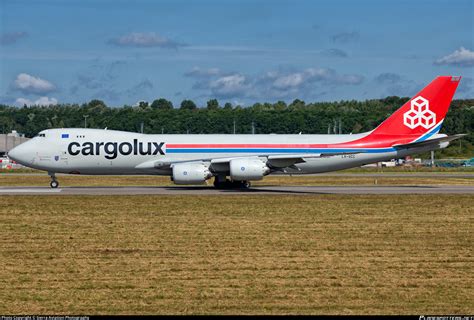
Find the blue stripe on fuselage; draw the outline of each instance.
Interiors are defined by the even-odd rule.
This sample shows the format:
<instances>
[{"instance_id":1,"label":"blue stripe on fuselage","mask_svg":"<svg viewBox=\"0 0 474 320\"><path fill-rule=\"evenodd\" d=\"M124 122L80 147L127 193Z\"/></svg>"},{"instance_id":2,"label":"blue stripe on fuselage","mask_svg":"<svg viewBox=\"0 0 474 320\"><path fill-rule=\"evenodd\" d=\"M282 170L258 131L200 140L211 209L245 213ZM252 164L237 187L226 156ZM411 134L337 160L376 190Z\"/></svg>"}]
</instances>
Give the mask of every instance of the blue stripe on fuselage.
<instances>
[{"instance_id":1,"label":"blue stripe on fuselage","mask_svg":"<svg viewBox=\"0 0 474 320\"><path fill-rule=\"evenodd\" d=\"M436 134L440 131L442 124L442 120L432 131L427 133L423 136L414 141L416 142L420 142L426 140L430 137Z\"/></svg>"}]
</instances>

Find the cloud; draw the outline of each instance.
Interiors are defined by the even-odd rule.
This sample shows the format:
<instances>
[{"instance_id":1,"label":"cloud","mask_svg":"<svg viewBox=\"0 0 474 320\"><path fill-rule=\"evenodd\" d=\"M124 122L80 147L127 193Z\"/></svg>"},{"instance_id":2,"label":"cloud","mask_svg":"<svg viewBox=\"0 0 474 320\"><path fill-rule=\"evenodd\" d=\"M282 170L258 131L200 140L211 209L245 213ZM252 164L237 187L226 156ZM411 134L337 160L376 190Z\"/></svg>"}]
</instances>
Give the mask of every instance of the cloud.
<instances>
[{"instance_id":1,"label":"cloud","mask_svg":"<svg viewBox=\"0 0 474 320\"><path fill-rule=\"evenodd\" d=\"M238 74L237 73L230 75L224 76L210 82L209 87L213 95L224 98L240 96L244 94L248 90L249 86L247 79L244 75Z\"/></svg>"},{"instance_id":2,"label":"cloud","mask_svg":"<svg viewBox=\"0 0 474 320\"><path fill-rule=\"evenodd\" d=\"M385 93L382 97L389 96L410 97L411 97L418 93L421 88L423 88L423 84L417 84L416 82L412 81L402 81L402 82L391 85L390 85L386 88Z\"/></svg>"},{"instance_id":3,"label":"cloud","mask_svg":"<svg viewBox=\"0 0 474 320\"><path fill-rule=\"evenodd\" d=\"M2 33L0 36L0 44L3 45L8 45L16 43L19 40L28 36L28 34L29 33L21 31L23 32L18 32Z\"/></svg>"},{"instance_id":4,"label":"cloud","mask_svg":"<svg viewBox=\"0 0 474 320\"><path fill-rule=\"evenodd\" d=\"M474 66L474 52L468 49L461 47L450 54L445 56L438 59L433 63L436 65L448 65L462 67L470 67Z\"/></svg>"},{"instance_id":5,"label":"cloud","mask_svg":"<svg viewBox=\"0 0 474 320\"><path fill-rule=\"evenodd\" d=\"M48 81L25 73L20 73L17 77L13 84L13 88L22 92L26 94L42 94L54 91L56 88L52 83Z\"/></svg>"},{"instance_id":6,"label":"cloud","mask_svg":"<svg viewBox=\"0 0 474 320\"><path fill-rule=\"evenodd\" d=\"M126 90L116 90L115 82L111 85L105 86L100 88L91 95L89 99L96 99L105 100L111 101L115 103L125 96L127 96L130 98L137 98L144 101L144 95L151 90L154 86L152 82L148 79L144 79L136 84L130 88Z\"/></svg>"},{"instance_id":7,"label":"cloud","mask_svg":"<svg viewBox=\"0 0 474 320\"><path fill-rule=\"evenodd\" d=\"M122 93L115 89L120 86L118 80L123 72L123 68L127 66L127 62L121 60L117 60L109 62L106 62L99 58L92 60L91 64L82 70L76 76L76 80L71 85L69 91L70 95L85 97L90 97L90 99L107 99L117 103Z\"/></svg>"},{"instance_id":8,"label":"cloud","mask_svg":"<svg viewBox=\"0 0 474 320\"><path fill-rule=\"evenodd\" d=\"M387 72L388 73L382 73L375 77L375 81L380 84L393 84L397 83L401 81L401 77L399 74Z\"/></svg>"},{"instance_id":9,"label":"cloud","mask_svg":"<svg viewBox=\"0 0 474 320\"><path fill-rule=\"evenodd\" d=\"M184 76L189 77L209 77L216 76L220 74L220 70L217 68L213 68L203 69L199 67L192 67L194 68L184 74Z\"/></svg>"},{"instance_id":10,"label":"cloud","mask_svg":"<svg viewBox=\"0 0 474 320\"><path fill-rule=\"evenodd\" d=\"M127 65L127 62L120 60L116 60L104 66L102 66L103 72L102 79L106 79L108 81L117 79L119 76L120 72L122 72L124 67ZM96 71L95 67L94 70Z\"/></svg>"},{"instance_id":11,"label":"cloud","mask_svg":"<svg viewBox=\"0 0 474 320\"><path fill-rule=\"evenodd\" d=\"M373 83L375 83L378 87L380 98L384 98L388 96L409 97L414 96L421 89L427 84L423 83L420 83L413 80L409 77L404 76L400 74L392 72L382 72L373 78ZM370 92L370 91L363 94L366 96L368 95L373 97L374 91Z\"/></svg>"},{"instance_id":12,"label":"cloud","mask_svg":"<svg viewBox=\"0 0 474 320\"><path fill-rule=\"evenodd\" d=\"M142 47L155 47L176 49L181 46L186 45L175 41L162 36L154 32L142 33L135 32L133 33L129 33L117 38L110 39L108 42L111 44L119 46Z\"/></svg>"},{"instance_id":13,"label":"cloud","mask_svg":"<svg viewBox=\"0 0 474 320\"><path fill-rule=\"evenodd\" d=\"M296 73L293 73L285 75L278 75L274 77L273 84L272 84L274 88L281 89L285 90L288 89L301 86L303 82L309 80L309 78L305 72L300 72ZM273 75L269 75L269 77L273 77Z\"/></svg>"},{"instance_id":14,"label":"cloud","mask_svg":"<svg viewBox=\"0 0 474 320\"><path fill-rule=\"evenodd\" d=\"M356 31L352 31L354 32L344 32L336 34L331 37L333 41L334 42L345 43L358 40L360 36L358 32Z\"/></svg>"},{"instance_id":15,"label":"cloud","mask_svg":"<svg viewBox=\"0 0 474 320\"><path fill-rule=\"evenodd\" d=\"M154 84L148 79L144 79L129 86L124 88L121 80L127 79L125 69L128 65L127 61L118 60L107 62L99 58L90 62L92 63L77 74L76 79L71 85L69 92L72 95L83 97L89 97L89 99L98 99L114 103L117 103L124 99L130 98L144 100L145 96L154 88Z\"/></svg>"},{"instance_id":16,"label":"cloud","mask_svg":"<svg viewBox=\"0 0 474 320\"><path fill-rule=\"evenodd\" d=\"M93 90L102 88L104 84L100 80L100 79L93 77L95 76L89 75L79 74L77 77L78 85L79 85L88 89L93 89Z\"/></svg>"},{"instance_id":17,"label":"cloud","mask_svg":"<svg viewBox=\"0 0 474 320\"><path fill-rule=\"evenodd\" d=\"M211 96L218 98L232 98L241 99L245 98L262 99L282 98L302 96L307 93L315 94L315 86L320 87L334 87L344 85L358 85L364 81L364 77L356 74L339 74L334 69L320 68L308 68L300 71L270 71L253 76L238 73L222 74L203 79L198 77L193 85L193 89L208 91Z\"/></svg>"},{"instance_id":18,"label":"cloud","mask_svg":"<svg viewBox=\"0 0 474 320\"><path fill-rule=\"evenodd\" d=\"M309 68L304 71L309 75L309 81L319 81L329 85L356 85L361 84L364 80L364 76L359 75L338 74L335 70L331 69L321 68Z\"/></svg>"},{"instance_id":19,"label":"cloud","mask_svg":"<svg viewBox=\"0 0 474 320\"><path fill-rule=\"evenodd\" d=\"M15 100L15 104L19 106L23 106L26 105L28 106L34 104L31 101L31 100L23 98L19 98Z\"/></svg>"},{"instance_id":20,"label":"cloud","mask_svg":"<svg viewBox=\"0 0 474 320\"><path fill-rule=\"evenodd\" d=\"M348 54L344 51L340 49L332 48L330 49L324 50L323 49L322 54L328 57L345 58L349 57L348 56Z\"/></svg>"},{"instance_id":21,"label":"cloud","mask_svg":"<svg viewBox=\"0 0 474 320\"><path fill-rule=\"evenodd\" d=\"M314 83L318 83L325 86L348 85L356 85L360 84L364 81L364 77L360 75L356 75L338 74L335 70L326 68L308 68L302 71L289 73L283 72L269 72L256 83L267 88L269 83L271 88L285 94L285 91L295 91L294 89L299 90Z\"/></svg>"},{"instance_id":22,"label":"cloud","mask_svg":"<svg viewBox=\"0 0 474 320\"><path fill-rule=\"evenodd\" d=\"M51 98L44 96L34 101L24 98L19 98L15 100L15 104L18 106L22 106L26 105L29 106L33 105L42 106L57 105L59 101L55 98Z\"/></svg>"},{"instance_id":23,"label":"cloud","mask_svg":"<svg viewBox=\"0 0 474 320\"><path fill-rule=\"evenodd\" d=\"M136 96L143 95L144 92L148 90L153 89L153 84L150 80L146 79L143 80L135 85L131 88L126 91L126 94L130 97Z\"/></svg>"},{"instance_id":24,"label":"cloud","mask_svg":"<svg viewBox=\"0 0 474 320\"><path fill-rule=\"evenodd\" d=\"M145 79L141 81L141 82L134 86L134 88L142 89L143 90L147 89L151 89L153 88L153 84L150 80L146 79Z\"/></svg>"},{"instance_id":25,"label":"cloud","mask_svg":"<svg viewBox=\"0 0 474 320\"><path fill-rule=\"evenodd\" d=\"M390 72L384 72L375 77L374 80L376 84L380 86L382 91L381 98L385 98L387 96L396 96L403 97L412 96L416 94L425 85L422 83L418 83L399 74Z\"/></svg>"},{"instance_id":26,"label":"cloud","mask_svg":"<svg viewBox=\"0 0 474 320\"><path fill-rule=\"evenodd\" d=\"M37 105L54 105L58 104L58 100L54 98L49 98L45 96L43 97L41 97L33 102Z\"/></svg>"}]
</instances>

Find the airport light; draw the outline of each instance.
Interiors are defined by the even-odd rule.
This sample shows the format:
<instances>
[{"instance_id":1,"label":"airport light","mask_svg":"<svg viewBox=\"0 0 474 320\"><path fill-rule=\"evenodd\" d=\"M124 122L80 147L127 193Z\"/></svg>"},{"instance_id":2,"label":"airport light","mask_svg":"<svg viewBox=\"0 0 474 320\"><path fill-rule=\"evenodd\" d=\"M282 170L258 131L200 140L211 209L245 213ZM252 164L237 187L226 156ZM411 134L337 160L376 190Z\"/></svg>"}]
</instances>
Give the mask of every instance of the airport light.
<instances>
[{"instance_id":1,"label":"airport light","mask_svg":"<svg viewBox=\"0 0 474 320\"><path fill-rule=\"evenodd\" d=\"M89 115L83 115L84 119L84 128L87 128L87 117L89 117Z\"/></svg>"}]
</instances>

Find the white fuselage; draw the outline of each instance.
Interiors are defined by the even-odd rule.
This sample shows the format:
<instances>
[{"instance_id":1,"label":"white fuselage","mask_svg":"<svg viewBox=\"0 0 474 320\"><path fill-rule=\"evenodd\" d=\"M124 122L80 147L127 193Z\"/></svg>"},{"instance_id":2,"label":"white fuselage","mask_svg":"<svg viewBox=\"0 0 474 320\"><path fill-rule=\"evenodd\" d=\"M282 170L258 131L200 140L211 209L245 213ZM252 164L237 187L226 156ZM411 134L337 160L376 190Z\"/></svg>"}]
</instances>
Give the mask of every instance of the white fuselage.
<instances>
[{"instance_id":1,"label":"white fuselage","mask_svg":"<svg viewBox=\"0 0 474 320\"><path fill-rule=\"evenodd\" d=\"M159 135L95 129L51 129L40 132L41 134L16 148L15 156L23 165L53 173L68 173L106 175L139 174L171 175L170 167L164 164L194 161L209 161L222 158L248 157L290 153L305 154L323 153L341 149L327 147L316 149L305 146L317 144L336 144L359 139L368 134L346 135L225 135L218 134L206 135ZM403 157L409 154L429 150L421 148L400 151L392 148L373 148L363 153L346 154L327 157L307 159L305 163L298 163L283 172L290 173L318 173L344 169L380 161ZM290 148L278 145L294 145L299 146Z\"/></svg>"}]
</instances>

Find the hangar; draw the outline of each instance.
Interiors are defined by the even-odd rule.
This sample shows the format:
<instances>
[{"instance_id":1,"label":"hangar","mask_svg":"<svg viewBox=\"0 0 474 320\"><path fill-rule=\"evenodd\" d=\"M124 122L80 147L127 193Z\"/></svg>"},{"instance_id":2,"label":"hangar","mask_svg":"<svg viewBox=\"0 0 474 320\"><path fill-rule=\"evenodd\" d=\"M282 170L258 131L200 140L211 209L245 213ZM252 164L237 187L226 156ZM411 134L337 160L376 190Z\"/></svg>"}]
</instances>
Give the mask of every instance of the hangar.
<instances>
[{"instance_id":1,"label":"hangar","mask_svg":"<svg viewBox=\"0 0 474 320\"><path fill-rule=\"evenodd\" d=\"M22 134L18 133L15 129L11 133L5 134L0 134L0 157L4 156L8 151L12 149L16 146L30 139L26 137Z\"/></svg>"}]
</instances>

